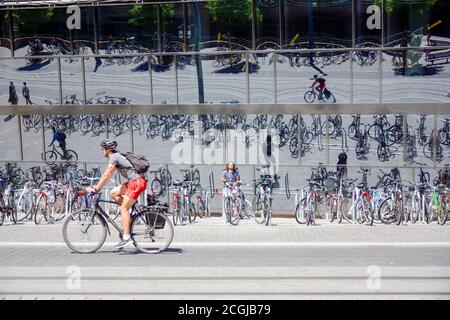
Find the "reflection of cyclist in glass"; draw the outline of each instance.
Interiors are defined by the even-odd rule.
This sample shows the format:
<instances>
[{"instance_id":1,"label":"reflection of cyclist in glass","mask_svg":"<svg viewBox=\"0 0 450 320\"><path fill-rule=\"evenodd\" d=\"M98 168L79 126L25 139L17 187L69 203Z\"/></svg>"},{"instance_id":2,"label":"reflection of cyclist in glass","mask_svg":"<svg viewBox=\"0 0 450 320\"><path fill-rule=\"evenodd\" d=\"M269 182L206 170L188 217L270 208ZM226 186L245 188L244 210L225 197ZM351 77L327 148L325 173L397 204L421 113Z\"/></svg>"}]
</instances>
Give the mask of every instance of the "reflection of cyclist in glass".
<instances>
[{"instance_id":1,"label":"reflection of cyclist in glass","mask_svg":"<svg viewBox=\"0 0 450 320\"><path fill-rule=\"evenodd\" d=\"M319 92L319 100L323 99L322 98L322 96L326 89L326 79L322 78L324 77L319 77L316 73L316 75L314 75L314 82L311 87L312 88L313 88ZM318 83L317 87L314 86Z\"/></svg>"},{"instance_id":2,"label":"reflection of cyclist in glass","mask_svg":"<svg viewBox=\"0 0 450 320\"><path fill-rule=\"evenodd\" d=\"M65 141L66 137L65 133L60 130L57 127L56 129L56 125L52 125L51 130L52 128L53 134L52 141L48 147L51 147L55 141L58 141L59 145L59 146L63 152L63 156L61 158L64 160L68 160L67 158L66 143Z\"/></svg>"}]
</instances>

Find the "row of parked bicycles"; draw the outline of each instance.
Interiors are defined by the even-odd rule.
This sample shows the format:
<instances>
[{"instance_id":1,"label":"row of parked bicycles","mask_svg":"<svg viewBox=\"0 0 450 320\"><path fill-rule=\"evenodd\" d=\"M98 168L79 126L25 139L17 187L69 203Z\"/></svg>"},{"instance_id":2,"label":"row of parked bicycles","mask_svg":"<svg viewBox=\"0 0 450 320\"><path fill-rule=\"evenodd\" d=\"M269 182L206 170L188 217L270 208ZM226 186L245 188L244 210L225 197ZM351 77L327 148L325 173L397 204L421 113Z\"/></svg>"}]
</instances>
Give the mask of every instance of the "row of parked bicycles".
<instances>
[{"instance_id":1,"label":"row of parked bicycles","mask_svg":"<svg viewBox=\"0 0 450 320\"><path fill-rule=\"evenodd\" d=\"M0 169L0 225L7 220L13 223L31 221L36 224L49 223L55 223L69 217L72 213L92 209L92 195L86 194L85 190L86 186L93 186L100 178L101 174L100 167L94 167L88 171L69 164L36 166L23 170L15 163L8 162L4 169ZM209 192L202 188L200 184L200 171L194 167L187 169L181 169L182 180L172 180L171 173L162 165L157 170L149 171L147 177L150 181L150 190L146 191L144 197L138 202L145 206L165 208L164 212L168 212L169 204L160 202L166 196L168 192L172 192L172 203L174 207L174 224L181 224L195 221L196 217L202 218L210 215L209 202ZM103 209L114 222L120 215L119 206L109 200L108 188L102 196L106 199Z\"/></svg>"},{"instance_id":2,"label":"row of parked bicycles","mask_svg":"<svg viewBox=\"0 0 450 320\"><path fill-rule=\"evenodd\" d=\"M350 148L348 139L353 140L355 156L359 160L367 160L371 150L371 144L375 142L377 159L381 162L386 162L401 154L404 146L406 162L414 163L421 150L424 157L433 161L442 162L450 146L450 118L442 119L442 125L437 130L427 127L427 115L421 115L414 126L406 122L404 115L396 115L392 122L387 115L374 115L371 122L363 123L360 115L352 115L352 120L348 127L344 127L342 117L338 115L323 116L319 115L310 115L310 120L306 121L303 115L271 115L260 114L251 119L245 115L198 115L174 115L48 115L44 116L34 115L22 115L22 124L26 132L34 129L38 133L42 128L42 117L44 121L44 128L48 129L56 123L60 130L68 134L79 132L84 135L99 136L107 131L117 137L131 131L150 139L161 136L162 140L171 140L178 143L188 138L194 138L196 122L200 124L202 144L208 146L214 142L218 147L224 140L226 129L241 132L247 149L257 141L259 131L265 130L275 137L280 150L287 145L292 158L304 157L307 152L312 153L316 148L321 152L329 137L331 145L336 145L344 152L349 152ZM111 96L104 99L113 99Z\"/></svg>"},{"instance_id":3,"label":"row of parked bicycles","mask_svg":"<svg viewBox=\"0 0 450 320\"><path fill-rule=\"evenodd\" d=\"M313 169L306 185L296 189L296 199L295 218L299 224L315 225L315 217L319 216L330 222L334 221L368 225L379 224L404 224L409 222L414 223L418 222L429 223L436 221L441 225L446 224L450 210L450 171L448 167L439 170L437 177L431 182L430 173L419 169L416 181L402 180L399 168L394 168L389 172L380 171L375 185L369 187L368 180L371 170L363 167L357 172L362 176L358 183L358 178L347 178L341 171L335 172L327 172L323 165Z\"/></svg>"},{"instance_id":4,"label":"row of parked bicycles","mask_svg":"<svg viewBox=\"0 0 450 320\"><path fill-rule=\"evenodd\" d=\"M313 169L304 186L294 189L290 189L289 174L285 175L285 191L287 199L291 199L291 192L295 192L295 219L299 224L314 225L317 217L331 222L374 225L373 224L431 223L435 221L442 225L446 223L450 208L450 170L448 166L438 171L436 178L432 180L430 173L419 168L415 181L403 180L397 167L387 172L381 170L374 185L369 186L370 169L362 168L358 171L360 178L347 178L345 165L336 172L329 171L322 165ZM200 170L194 166L188 169L180 169L181 179L172 179L172 175L166 166L162 166L147 173L150 188L139 202L146 206L154 206L164 209L165 215L171 211L174 225L183 225L211 215L210 203L213 196L222 193L223 211L231 224L236 225L243 219L253 219L259 224L271 225L274 190L280 189L280 176L268 173L264 167L259 169L259 177L248 184L240 182L228 183L220 189L215 187L214 173L209 174L207 187L203 187L200 182ZM14 163L7 163L4 170L0 170L0 224L8 220L14 223L32 220L37 224L58 222L81 210L89 210L92 206L91 196L85 193L86 186L93 185L99 180L101 173L99 166L88 171L69 164L36 166L23 170ZM103 209L114 222L120 215L118 205L109 201L107 189L104 195L105 200Z\"/></svg>"}]
</instances>

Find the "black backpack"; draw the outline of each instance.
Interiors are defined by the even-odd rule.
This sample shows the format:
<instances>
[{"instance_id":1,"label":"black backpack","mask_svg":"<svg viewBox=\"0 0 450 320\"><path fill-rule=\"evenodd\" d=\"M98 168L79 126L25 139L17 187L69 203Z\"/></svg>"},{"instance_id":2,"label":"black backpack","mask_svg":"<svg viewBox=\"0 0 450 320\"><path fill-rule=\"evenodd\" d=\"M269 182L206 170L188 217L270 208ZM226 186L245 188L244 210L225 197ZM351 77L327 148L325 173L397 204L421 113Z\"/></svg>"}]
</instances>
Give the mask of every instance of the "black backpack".
<instances>
[{"instance_id":1,"label":"black backpack","mask_svg":"<svg viewBox=\"0 0 450 320\"><path fill-rule=\"evenodd\" d=\"M143 156L130 152L123 152L125 153L121 153L131 164L136 172L141 175L146 173L148 170L150 166L149 161Z\"/></svg>"},{"instance_id":2,"label":"black backpack","mask_svg":"<svg viewBox=\"0 0 450 320\"><path fill-rule=\"evenodd\" d=\"M58 129L58 133L61 139L64 140L66 139L66 135L63 131L59 130Z\"/></svg>"},{"instance_id":3,"label":"black backpack","mask_svg":"<svg viewBox=\"0 0 450 320\"><path fill-rule=\"evenodd\" d=\"M347 164L347 154L343 152L344 153L340 153L338 157L338 164Z\"/></svg>"}]
</instances>

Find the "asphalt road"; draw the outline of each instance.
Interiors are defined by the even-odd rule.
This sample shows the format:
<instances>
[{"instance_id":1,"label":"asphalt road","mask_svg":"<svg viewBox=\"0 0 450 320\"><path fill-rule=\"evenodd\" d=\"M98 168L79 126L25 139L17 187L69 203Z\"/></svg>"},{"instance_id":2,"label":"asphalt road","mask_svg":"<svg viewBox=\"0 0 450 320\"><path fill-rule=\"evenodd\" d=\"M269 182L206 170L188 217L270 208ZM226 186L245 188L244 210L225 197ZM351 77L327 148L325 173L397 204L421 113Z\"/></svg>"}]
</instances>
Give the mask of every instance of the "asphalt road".
<instances>
[{"instance_id":1,"label":"asphalt road","mask_svg":"<svg viewBox=\"0 0 450 320\"><path fill-rule=\"evenodd\" d=\"M190 225L175 227L175 237L170 247L166 252L156 255L141 254L131 245L120 251L115 250L116 237L109 237L105 245L95 254L81 255L71 252L61 238L61 225L4 225L0 234L0 299L368 299L450 299L450 232L448 227L435 225L381 226L370 227L321 223L316 227L299 226L291 219L274 219L275 226L265 227L248 220L236 227L224 225L220 218L208 218Z\"/></svg>"}]
</instances>

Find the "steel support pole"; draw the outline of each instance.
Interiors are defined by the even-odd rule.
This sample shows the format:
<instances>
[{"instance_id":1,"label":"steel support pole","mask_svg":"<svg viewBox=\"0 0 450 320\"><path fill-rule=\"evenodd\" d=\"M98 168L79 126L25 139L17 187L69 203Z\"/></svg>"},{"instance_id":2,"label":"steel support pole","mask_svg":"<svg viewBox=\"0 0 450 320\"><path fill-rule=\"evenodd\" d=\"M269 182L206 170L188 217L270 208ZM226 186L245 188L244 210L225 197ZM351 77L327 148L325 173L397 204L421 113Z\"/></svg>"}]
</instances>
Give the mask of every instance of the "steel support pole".
<instances>
[{"instance_id":1,"label":"steel support pole","mask_svg":"<svg viewBox=\"0 0 450 320\"><path fill-rule=\"evenodd\" d=\"M433 163L435 169L437 166L436 154L437 150L438 131L437 126L438 123L437 118L437 114L434 114L434 130L432 138L433 147L432 145L433 151Z\"/></svg>"},{"instance_id":2,"label":"steel support pole","mask_svg":"<svg viewBox=\"0 0 450 320\"><path fill-rule=\"evenodd\" d=\"M273 92L274 96L273 99L273 103L277 104L277 53L274 52L273 55Z\"/></svg>"},{"instance_id":3,"label":"steel support pole","mask_svg":"<svg viewBox=\"0 0 450 320\"><path fill-rule=\"evenodd\" d=\"M130 131L130 140L131 148L131 152L133 152L135 151L134 142L134 138L133 121L133 114L131 114L129 115Z\"/></svg>"},{"instance_id":4,"label":"steel support pole","mask_svg":"<svg viewBox=\"0 0 450 320\"><path fill-rule=\"evenodd\" d=\"M174 72L175 84L175 88L176 104L179 104L179 90L178 79L177 62L177 57L175 54L173 60Z\"/></svg>"},{"instance_id":5,"label":"steel support pole","mask_svg":"<svg viewBox=\"0 0 450 320\"><path fill-rule=\"evenodd\" d=\"M62 78L61 62L61 58L58 58L57 61L57 66L58 80L59 98L59 104L63 105L63 95Z\"/></svg>"},{"instance_id":6,"label":"steel support pole","mask_svg":"<svg viewBox=\"0 0 450 320\"><path fill-rule=\"evenodd\" d=\"M404 163L407 163L407 127L408 127L407 122L407 114L405 114L400 116L403 116L403 153L403 157Z\"/></svg>"},{"instance_id":7,"label":"steel support pole","mask_svg":"<svg viewBox=\"0 0 450 320\"><path fill-rule=\"evenodd\" d=\"M257 18L256 13L256 0L252 0L252 50L256 50L256 27L257 29L256 22Z\"/></svg>"},{"instance_id":8,"label":"steel support pole","mask_svg":"<svg viewBox=\"0 0 450 320\"><path fill-rule=\"evenodd\" d=\"M87 104L86 86L86 82L85 65L85 58L83 57L81 57L82 76L82 83L83 103L86 104Z\"/></svg>"},{"instance_id":9,"label":"steel support pole","mask_svg":"<svg viewBox=\"0 0 450 320\"><path fill-rule=\"evenodd\" d=\"M46 151L46 147L45 130L45 122L44 124L45 118L44 120L44 115L41 116L42 132L42 137L43 151L43 155L45 155Z\"/></svg>"},{"instance_id":10,"label":"steel support pole","mask_svg":"<svg viewBox=\"0 0 450 320\"><path fill-rule=\"evenodd\" d=\"M12 15L13 11L11 10L8 11L9 19L9 32L10 32L9 36L10 40L10 44L11 56L14 57L15 55L14 34L14 30L13 13Z\"/></svg>"},{"instance_id":11,"label":"steel support pole","mask_svg":"<svg viewBox=\"0 0 450 320\"><path fill-rule=\"evenodd\" d=\"M154 103L153 96L153 82L152 71L152 67L151 56L149 55L147 55L148 71L149 75L149 79L150 95L150 104L152 104Z\"/></svg>"},{"instance_id":12,"label":"steel support pole","mask_svg":"<svg viewBox=\"0 0 450 320\"><path fill-rule=\"evenodd\" d=\"M249 69L249 55L247 52L246 57L246 92L246 103L250 103L250 86Z\"/></svg>"},{"instance_id":13,"label":"steel support pole","mask_svg":"<svg viewBox=\"0 0 450 320\"><path fill-rule=\"evenodd\" d=\"M96 54L100 53L99 52L99 48L98 29L98 11L96 6L92 8L93 27L94 37L94 49Z\"/></svg>"},{"instance_id":14,"label":"steel support pole","mask_svg":"<svg viewBox=\"0 0 450 320\"><path fill-rule=\"evenodd\" d=\"M17 124L19 140L19 144L20 160L22 161L24 160L23 143L23 139L21 125L21 115L17 115Z\"/></svg>"}]
</instances>

